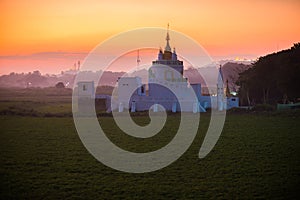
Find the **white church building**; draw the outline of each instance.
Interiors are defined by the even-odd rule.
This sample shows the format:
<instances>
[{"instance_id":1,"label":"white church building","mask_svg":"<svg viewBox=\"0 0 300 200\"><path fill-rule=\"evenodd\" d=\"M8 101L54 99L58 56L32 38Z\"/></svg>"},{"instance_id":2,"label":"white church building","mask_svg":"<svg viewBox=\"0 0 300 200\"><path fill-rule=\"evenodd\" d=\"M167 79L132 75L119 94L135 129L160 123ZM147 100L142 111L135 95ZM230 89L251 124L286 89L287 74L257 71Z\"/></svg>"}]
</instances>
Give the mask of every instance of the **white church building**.
<instances>
[{"instance_id":1,"label":"white church building","mask_svg":"<svg viewBox=\"0 0 300 200\"><path fill-rule=\"evenodd\" d=\"M118 80L118 85L116 97L115 99L111 98L111 105L107 105L110 112L113 109L123 112L125 108L132 112L141 111L147 111L151 109L155 112L159 112L163 107L166 111L179 112L206 112L207 108L216 109L220 111L240 106L238 97L233 97L226 94L224 86L224 81L221 66L219 69L218 79L216 84L217 88L217 94L213 96L203 96L201 90L201 84L190 84L187 78L186 79L183 75L184 70L183 61L178 60L175 48L172 51L169 43L170 39L169 32L167 32L166 41L166 45L164 51L160 49L156 60L152 61L152 65L148 71L148 84L143 84L141 77L120 77ZM83 82L78 84L78 94L86 95L86 93L91 93L91 97L97 99L97 95L94 95L94 83Z\"/></svg>"},{"instance_id":2,"label":"white church building","mask_svg":"<svg viewBox=\"0 0 300 200\"><path fill-rule=\"evenodd\" d=\"M141 77L122 77L118 79L118 93L117 101L119 112L123 112L124 108L128 109L132 112L139 111L145 111L151 109L155 111L159 111L158 105L163 106L165 110L175 112L181 111L186 112L206 112L207 108L217 109L220 111L240 106L238 97L231 97L225 95L224 81L221 66L219 69L218 80L216 84L217 86L217 95L213 96L203 96L201 92L201 84L189 84L188 79L183 76L184 68L183 61L178 60L175 49L172 51L169 43L170 37L167 31L166 44L164 51L160 48L158 55L157 60L153 61L151 66L148 71L148 87L143 83ZM148 93L146 90L148 88Z\"/></svg>"}]
</instances>

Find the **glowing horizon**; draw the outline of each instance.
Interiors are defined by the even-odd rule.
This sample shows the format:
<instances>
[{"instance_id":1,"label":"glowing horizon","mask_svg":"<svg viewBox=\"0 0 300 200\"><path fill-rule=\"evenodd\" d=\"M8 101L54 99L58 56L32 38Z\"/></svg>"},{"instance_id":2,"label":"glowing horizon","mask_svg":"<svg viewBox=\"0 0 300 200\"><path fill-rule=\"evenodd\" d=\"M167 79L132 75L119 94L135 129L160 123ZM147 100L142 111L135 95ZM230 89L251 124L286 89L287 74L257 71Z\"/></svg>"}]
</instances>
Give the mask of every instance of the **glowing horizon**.
<instances>
[{"instance_id":1,"label":"glowing horizon","mask_svg":"<svg viewBox=\"0 0 300 200\"><path fill-rule=\"evenodd\" d=\"M46 73L57 73L71 68L78 59L82 61L87 53L100 43L110 37L121 32L142 27L165 27L169 21L171 30L179 31L191 37L204 47L213 58L218 59L251 59L284 49L289 48L295 43L300 41L300 27L298 23L300 16L300 2L295 0L279 1L280 0L268 1L249 0L245 1L233 0L225 2L214 1L203 1L189 0L179 3L175 1L161 1L155 0L143 2L135 0L125 1L74 1L69 0L65 1L53 0L42 1L34 0L22 1L14 0L10 1L6 0L0 2L1 9L0 22L2 28L0 38L0 75L12 72L26 72L36 70ZM155 44L158 48L165 44ZM171 37L171 45L175 43Z\"/></svg>"}]
</instances>

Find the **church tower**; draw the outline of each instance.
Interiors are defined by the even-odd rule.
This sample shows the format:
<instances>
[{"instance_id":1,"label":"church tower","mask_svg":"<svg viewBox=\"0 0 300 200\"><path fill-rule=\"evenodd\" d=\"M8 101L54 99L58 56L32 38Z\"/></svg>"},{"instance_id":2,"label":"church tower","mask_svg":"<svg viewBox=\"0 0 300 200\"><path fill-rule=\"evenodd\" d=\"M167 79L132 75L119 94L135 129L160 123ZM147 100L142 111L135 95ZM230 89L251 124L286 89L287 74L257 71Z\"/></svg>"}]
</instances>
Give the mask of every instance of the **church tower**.
<instances>
[{"instance_id":1,"label":"church tower","mask_svg":"<svg viewBox=\"0 0 300 200\"><path fill-rule=\"evenodd\" d=\"M164 49L160 48L158 54L157 60L152 61L152 66L149 68L148 73L149 78L148 81L148 86L149 96L166 99L176 99L173 93L165 89L171 85L179 90L179 88L186 88L188 84L187 79L183 75L184 68L183 61L177 59L177 54L175 48L173 48L173 53L170 43L169 24L166 33L166 44ZM182 98L186 96L185 92L181 91L179 93L182 97ZM165 86L162 84L166 84Z\"/></svg>"},{"instance_id":2,"label":"church tower","mask_svg":"<svg viewBox=\"0 0 300 200\"><path fill-rule=\"evenodd\" d=\"M176 70L182 75L183 75L183 61L178 60L175 48L173 49L173 53L170 44L169 25L168 23L168 25L166 39L166 45L164 51L160 48L157 60L156 60L152 62L152 66L155 67L155 65L166 65Z\"/></svg>"}]
</instances>

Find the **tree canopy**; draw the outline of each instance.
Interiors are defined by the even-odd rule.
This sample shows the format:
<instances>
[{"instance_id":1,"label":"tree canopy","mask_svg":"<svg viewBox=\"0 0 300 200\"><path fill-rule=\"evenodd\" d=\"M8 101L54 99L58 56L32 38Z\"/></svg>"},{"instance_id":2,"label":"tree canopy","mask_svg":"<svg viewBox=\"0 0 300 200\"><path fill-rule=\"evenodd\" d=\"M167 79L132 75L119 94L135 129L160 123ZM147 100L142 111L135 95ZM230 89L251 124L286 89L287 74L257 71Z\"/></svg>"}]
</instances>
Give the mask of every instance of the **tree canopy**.
<instances>
[{"instance_id":1,"label":"tree canopy","mask_svg":"<svg viewBox=\"0 0 300 200\"><path fill-rule=\"evenodd\" d=\"M65 88L65 86L63 82L59 82L54 86L57 88Z\"/></svg>"},{"instance_id":2,"label":"tree canopy","mask_svg":"<svg viewBox=\"0 0 300 200\"><path fill-rule=\"evenodd\" d=\"M241 73L237 82L238 87L239 85L239 93L241 104L247 105L256 104L254 103L274 104L279 102L284 103L290 101L294 102L299 100L300 96L300 43L296 43L294 46L289 49L278 52L261 57L254 63L252 67L245 71Z\"/></svg>"}]
</instances>

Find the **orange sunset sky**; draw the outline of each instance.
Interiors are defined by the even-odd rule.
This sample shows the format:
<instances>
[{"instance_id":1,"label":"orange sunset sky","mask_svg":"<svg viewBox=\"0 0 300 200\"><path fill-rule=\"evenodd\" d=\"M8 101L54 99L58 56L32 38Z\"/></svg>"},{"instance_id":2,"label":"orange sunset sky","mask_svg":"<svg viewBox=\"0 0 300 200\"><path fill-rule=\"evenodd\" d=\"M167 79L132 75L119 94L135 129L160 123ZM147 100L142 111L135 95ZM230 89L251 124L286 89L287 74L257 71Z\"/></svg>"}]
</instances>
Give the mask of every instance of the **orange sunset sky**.
<instances>
[{"instance_id":1,"label":"orange sunset sky","mask_svg":"<svg viewBox=\"0 0 300 200\"><path fill-rule=\"evenodd\" d=\"M107 1L95 0L25 0L0 0L0 22L1 26L0 43L0 75L7 74L11 72L26 72L38 70L44 73L56 74L64 70L70 69L77 60L83 60L87 53L104 40L113 35L125 31L142 27L165 27L169 22L171 29L181 32L191 37L201 44L214 59L233 59L237 57L252 59L283 49L291 47L293 43L300 42L300 0L229 0L225 1L217 0L186 0L182 1L156 0L147 1L137 0L111 0Z\"/></svg>"}]
</instances>

